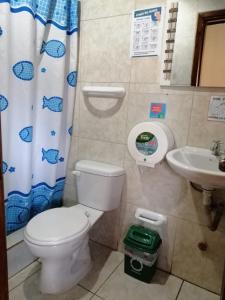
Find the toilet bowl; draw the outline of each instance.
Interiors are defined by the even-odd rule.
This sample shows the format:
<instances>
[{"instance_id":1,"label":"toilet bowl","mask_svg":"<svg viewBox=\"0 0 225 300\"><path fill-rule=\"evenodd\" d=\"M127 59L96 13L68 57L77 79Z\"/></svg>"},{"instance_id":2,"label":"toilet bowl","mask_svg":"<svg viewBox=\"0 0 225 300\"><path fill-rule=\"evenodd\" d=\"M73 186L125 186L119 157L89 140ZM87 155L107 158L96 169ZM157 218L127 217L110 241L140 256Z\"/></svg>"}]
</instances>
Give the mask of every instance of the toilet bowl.
<instances>
[{"instance_id":1,"label":"toilet bowl","mask_svg":"<svg viewBox=\"0 0 225 300\"><path fill-rule=\"evenodd\" d=\"M88 272L91 268L91 261L89 247L88 243L89 239L88 233L91 228L100 218L104 212L119 207L124 179L124 170L119 167L92 161L81 161L76 164L75 169L76 182L78 202L81 203L68 208L64 207L56 208L48 210L34 217L27 225L24 232L24 239L30 250L33 255L40 258L42 263L40 278L40 290L42 293L53 294L61 293L69 289L80 281Z\"/></svg>"},{"instance_id":2,"label":"toilet bowl","mask_svg":"<svg viewBox=\"0 0 225 300\"><path fill-rule=\"evenodd\" d=\"M89 230L100 217L102 216L103 212L88 208L79 204L69 208L56 208L42 213L38 215L30 221L25 230L24 235L25 240L33 255L41 258L42 266L40 280L40 289L42 293L46 293L55 294L63 292L80 281L87 273L91 267L91 262L88 243L88 234Z\"/></svg>"}]
</instances>

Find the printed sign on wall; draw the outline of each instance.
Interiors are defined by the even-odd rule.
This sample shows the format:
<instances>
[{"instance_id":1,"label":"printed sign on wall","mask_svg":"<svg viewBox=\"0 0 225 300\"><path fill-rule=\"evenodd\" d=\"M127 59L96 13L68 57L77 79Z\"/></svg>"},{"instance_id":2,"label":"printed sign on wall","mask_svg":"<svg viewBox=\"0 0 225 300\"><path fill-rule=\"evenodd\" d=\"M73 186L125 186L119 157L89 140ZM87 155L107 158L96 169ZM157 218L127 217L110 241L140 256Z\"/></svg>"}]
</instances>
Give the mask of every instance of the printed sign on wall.
<instances>
[{"instance_id":1,"label":"printed sign on wall","mask_svg":"<svg viewBox=\"0 0 225 300\"><path fill-rule=\"evenodd\" d=\"M150 118L152 118L165 119L166 113L166 104L164 103L151 103L150 106Z\"/></svg>"},{"instance_id":2,"label":"printed sign on wall","mask_svg":"<svg viewBox=\"0 0 225 300\"><path fill-rule=\"evenodd\" d=\"M208 114L208 120L221 121L225 121L225 96L212 96L210 102Z\"/></svg>"},{"instance_id":3,"label":"printed sign on wall","mask_svg":"<svg viewBox=\"0 0 225 300\"><path fill-rule=\"evenodd\" d=\"M163 11L163 7L154 7L156 8L151 8L133 11L133 17L131 35L131 56L150 56L159 55L161 49L162 39L162 27L163 19L162 21Z\"/></svg>"}]
</instances>

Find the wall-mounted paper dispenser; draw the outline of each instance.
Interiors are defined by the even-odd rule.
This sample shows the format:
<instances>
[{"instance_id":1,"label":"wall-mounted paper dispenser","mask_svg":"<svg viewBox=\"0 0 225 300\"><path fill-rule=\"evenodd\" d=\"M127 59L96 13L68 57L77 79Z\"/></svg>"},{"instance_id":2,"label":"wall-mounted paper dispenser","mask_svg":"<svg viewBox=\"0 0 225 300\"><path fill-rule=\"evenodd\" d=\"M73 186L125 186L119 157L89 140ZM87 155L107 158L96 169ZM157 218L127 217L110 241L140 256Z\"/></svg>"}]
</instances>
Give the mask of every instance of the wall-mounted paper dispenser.
<instances>
[{"instance_id":1,"label":"wall-mounted paper dispenser","mask_svg":"<svg viewBox=\"0 0 225 300\"><path fill-rule=\"evenodd\" d=\"M136 161L136 164L151 167L155 167L155 165L163 160L168 151L172 149L174 145L174 138L172 133L168 127L164 124L159 122L144 122L135 126L131 131L128 137L128 148L131 155Z\"/></svg>"}]
</instances>

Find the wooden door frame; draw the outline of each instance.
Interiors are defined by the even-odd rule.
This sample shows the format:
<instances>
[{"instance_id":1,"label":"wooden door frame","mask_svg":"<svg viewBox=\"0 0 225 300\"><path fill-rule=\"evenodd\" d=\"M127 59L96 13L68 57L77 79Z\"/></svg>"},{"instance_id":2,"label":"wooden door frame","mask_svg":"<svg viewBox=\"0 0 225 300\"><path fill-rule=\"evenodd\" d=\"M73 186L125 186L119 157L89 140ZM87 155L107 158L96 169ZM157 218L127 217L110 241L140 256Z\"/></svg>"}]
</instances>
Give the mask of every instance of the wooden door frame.
<instances>
[{"instance_id":1,"label":"wooden door frame","mask_svg":"<svg viewBox=\"0 0 225 300\"><path fill-rule=\"evenodd\" d=\"M4 193L3 182L3 178L1 170L0 171L0 300L8 300L8 280L7 259L6 238L5 227L5 220L4 199ZM0 129L0 166L2 166L2 151L1 126ZM0 121L1 123L1 119L0 117Z\"/></svg>"},{"instance_id":2,"label":"wooden door frame","mask_svg":"<svg viewBox=\"0 0 225 300\"><path fill-rule=\"evenodd\" d=\"M225 266L224 264L224 269L223 280L222 289L221 296L221 300L225 300Z\"/></svg>"},{"instance_id":3,"label":"wooden door frame","mask_svg":"<svg viewBox=\"0 0 225 300\"><path fill-rule=\"evenodd\" d=\"M192 86L199 86L200 82L200 78L201 68L203 49L204 45L205 31L207 26L209 25L213 25L223 23L225 23L225 10L218 10L216 11L212 11L201 13L199 13L198 18L197 30L196 34L195 45L194 56L192 72L191 83Z\"/></svg>"}]
</instances>

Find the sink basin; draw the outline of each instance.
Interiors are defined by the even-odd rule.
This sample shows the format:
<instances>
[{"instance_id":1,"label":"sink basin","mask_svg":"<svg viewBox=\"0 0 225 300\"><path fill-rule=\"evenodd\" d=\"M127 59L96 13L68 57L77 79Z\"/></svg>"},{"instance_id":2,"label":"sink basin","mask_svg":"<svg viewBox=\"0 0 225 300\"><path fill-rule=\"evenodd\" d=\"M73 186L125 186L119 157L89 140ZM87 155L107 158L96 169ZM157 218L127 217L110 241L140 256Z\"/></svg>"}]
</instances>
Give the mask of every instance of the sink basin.
<instances>
[{"instance_id":1,"label":"sink basin","mask_svg":"<svg viewBox=\"0 0 225 300\"><path fill-rule=\"evenodd\" d=\"M217 157L211 154L211 151L206 149L194 147L190 147L186 146L186 147L175 149L169 152L166 157L169 164L172 169L177 173L188 180L194 183L201 185L205 189L225 189L225 172L220 171L218 167L219 162Z\"/></svg>"}]
</instances>

